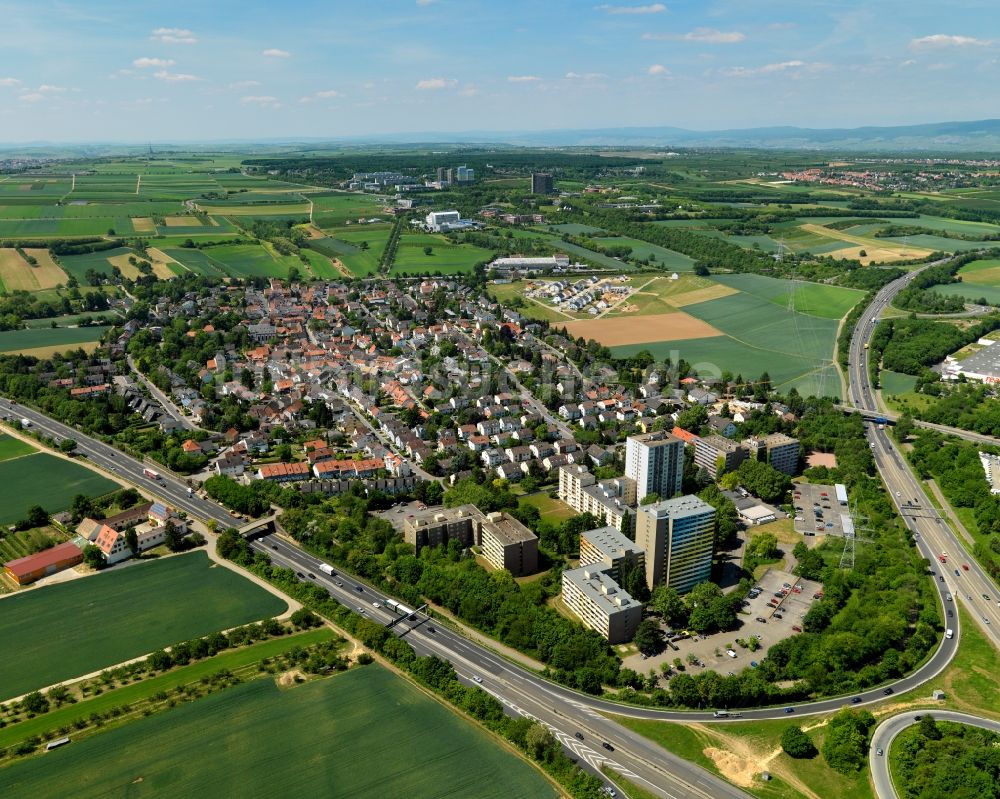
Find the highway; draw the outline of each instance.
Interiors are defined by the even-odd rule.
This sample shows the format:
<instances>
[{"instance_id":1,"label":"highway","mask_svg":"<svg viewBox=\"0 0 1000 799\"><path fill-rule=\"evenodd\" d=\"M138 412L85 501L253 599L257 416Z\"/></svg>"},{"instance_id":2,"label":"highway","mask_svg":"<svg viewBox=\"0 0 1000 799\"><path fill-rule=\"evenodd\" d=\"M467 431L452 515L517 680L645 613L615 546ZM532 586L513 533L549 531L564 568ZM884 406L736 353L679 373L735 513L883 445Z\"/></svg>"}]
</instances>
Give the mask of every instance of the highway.
<instances>
[{"instance_id":1,"label":"highway","mask_svg":"<svg viewBox=\"0 0 1000 799\"><path fill-rule=\"evenodd\" d=\"M515 665L421 614L416 622L405 620L397 623L392 629L412 646L419 655L436 655L451 662L463 683L477 685L500 701L509 715L533 718L548 727L573 757L599 775L600 765L606 765L657 796L675 799L690 797L700 799L746 799L746 793L597 713L585 696L551 683ZM275 564L292 568L305 580L323 586L337 601L377 622L387 625L399 617L385 605L390 597L334 566L335 576L327 576L318 568L321 561L277 535L267 535L252 542L251 547L268 555ZM606 742L614 749L604 748Z\"/></svg>"},{"instance_id":2,"label":"highway","mask_svg":"<svg viewBox=\"0 0 1000 799\"><path fill-rule=\"evenodd\" d=\"M897 793L892 782L889 770L889 753L893 739L906 728L914 723L923 715L930 715L937 721L946 721L960 723L978 727L1000 733L1000 722L953 711L939 710L915 710L892 716L883 721L874 731L869 756L869 761L877 799L897 799Z\"/></svg>"},{"instance_id":3,"label":"highway","mask_svg":"<svg viewBox=\"0 0 1000 799\"><path fill-rule=\"evenodd\" d=\"M78 457L84 455L91 462L117 478L121 478L155 496L159 497L174 507L186 511L192 518L206 520L212 519L219 524L220 528L240 526L243 522L212 501L189 495L188 488L183 481L165 473L161 466L146 464L76 429L60 423L37 411L4 398L0 398L0 415L14 420L27 419L32 423L30 430L46 435L58 441L68 438L76 440ZM152 480L144 475L143 470L146 466L161 474L161 480Z\"/></svg>"},{"instance_id":4,"label":"highway","mask_svg":"<svg viewBox=\"0 0 1000 799\"><path fill-rule=\"evenodd\" d=\"M918 549L932 564L936 575L939 594L944 595L946 611L950 610L953 603L947 601L947 594L964 603L974 619L994 645L1000 645L1000 590L969 554L957 535L929 500L920 481L911 472L895 442L886 430L870 423L868 435L876 465L887 488L907 527L914 536ZM920 270L915 270L885 286L859 318L851 341L849 361L850 392L849 401L856 408L872 414L880 412L870 380L867 347L880 314L898 292L907 285ZM945 619L947 626L957 620L957 616ZM955 626L956 633L952 643L956 649L959 636ZM949 643L946 639L943 648Z\"/></svg>"}]
</instances>

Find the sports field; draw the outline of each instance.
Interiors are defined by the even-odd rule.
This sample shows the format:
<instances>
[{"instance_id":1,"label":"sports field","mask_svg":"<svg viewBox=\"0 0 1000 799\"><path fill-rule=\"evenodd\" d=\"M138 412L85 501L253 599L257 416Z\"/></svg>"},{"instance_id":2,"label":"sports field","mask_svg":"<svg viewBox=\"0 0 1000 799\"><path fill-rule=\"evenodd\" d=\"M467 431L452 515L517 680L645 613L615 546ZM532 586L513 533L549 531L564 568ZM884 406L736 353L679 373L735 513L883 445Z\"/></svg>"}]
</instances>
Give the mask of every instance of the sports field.
<instances>
[{"instance_id":1,"label":"sports field","mask_svg":"<svg viewBox=\"0 0 1000 799\"><path fill-rule=\"evenodd\" d=\"M0 698L7 698L107 667L171 644L282 613L286 608L285 602L227 568L214 564L203 551L142 562L127 567L14 595L1 599L0 637L17 657L0 658Z\"/></svg>"},{"instance_id":2,"label":"sports field","mask_svg":"<svg viewBox=\"0 0 1000 799\"><path fill-rule=\"evenodd\" d=\"M114 795L191 797L196 796L320 796L336 799L378 797L499 799L509 797L556 797L556 791L536 769L493 742L489 736L387 670L371 665L281 691L272 679L261 678L93 736L39 757L23 760L0 772L0 785L6 798L60 796L71 783L74 799Z\"/></svg>"},{"instance_id":3,"label":"sports field","mask_svg":"<svg viewBox=\"0 0 1000 799\"><path fill-rule=\"evenodd\" d=\"M24 518L29 507L38 504L51 514L68 509L75 495L100 496L118 488L118 484L92 470L69 460L40 452L11 459L0 461L0 524L7 524Z\"/></svg>"},{"instance_id":4,"label":"sports field","mask_svg":"<svg viewBox=\"0 0 1000 799\"><path fill-rule=\"evenodd\" d=\"M435 234L404 232L399 239L398 246L390 274L397 275L434 273L449 274L470 273L476 264L489 261L493 255L491 251L468 244L453 244L443 236ZM425 254L425 247L431 247L431 254Z\"/></svg>"}]
</instances>

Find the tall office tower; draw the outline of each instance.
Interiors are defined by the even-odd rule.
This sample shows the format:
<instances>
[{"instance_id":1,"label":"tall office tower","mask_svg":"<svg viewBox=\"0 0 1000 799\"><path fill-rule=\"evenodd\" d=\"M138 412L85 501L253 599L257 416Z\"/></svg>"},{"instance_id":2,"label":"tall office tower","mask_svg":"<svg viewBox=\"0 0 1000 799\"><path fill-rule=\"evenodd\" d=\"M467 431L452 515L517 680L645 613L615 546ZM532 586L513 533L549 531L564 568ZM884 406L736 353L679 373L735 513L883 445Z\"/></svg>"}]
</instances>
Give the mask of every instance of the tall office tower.
<instances>
[{"instance_id":1,"label":"tall office tower","mask_svg":"<svg viewBox=\"0 0 1000 799\"><path fill-rule=\"evenodd\" d=\"M531 173L531 190L532 194L548 194L554 191L553 175L545 173Z\"/></svg>"}]
</instances>

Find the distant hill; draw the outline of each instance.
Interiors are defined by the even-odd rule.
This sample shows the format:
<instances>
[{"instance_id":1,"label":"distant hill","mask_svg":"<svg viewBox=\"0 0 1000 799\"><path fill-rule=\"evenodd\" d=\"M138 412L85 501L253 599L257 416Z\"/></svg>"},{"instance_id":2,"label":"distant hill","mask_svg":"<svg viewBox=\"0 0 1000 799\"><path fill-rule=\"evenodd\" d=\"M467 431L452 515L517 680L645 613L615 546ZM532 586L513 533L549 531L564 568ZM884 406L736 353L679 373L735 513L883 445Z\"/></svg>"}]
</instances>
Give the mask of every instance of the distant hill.
<instances>
[{"instance_id":1,"label":"distant hill","mask_svg":"<svg viewBox=\"0 0 1000 799\"><path fill-rule=\"evenodd\" d=\"M1000 153L1000 118L976 121L946 122L898 126L818 129L788 126L699 131L670 126L548 130L378 133L360 136L292 136L265 139L153 142L157 153L173 151L294 152L315 152L330 148L439 146L544 147L744 148L865 152ZM61 144L42 142L0 145L0 157L14 154L30 157L75 156L92 157L111 154L143 154L148 144L108 142L101 143Z\"/></svg>"},{"instance_id":2,"label":"distant hill","mask_svg":"<svg viewBox=\"0 0 1000 799\"><path fill-rule=\"evenodd\" d=\"M1000 152L1000 119L976 121L933 123L902 126L814 129L790 126L701 131L672 127L634 127L511 132L489 131L457 133L415 133L372 137L369 141L395 142L427 142L502 143L521 146L702 147L787 149L812 149L858 151Z\"/></svg>"}]
</instances>

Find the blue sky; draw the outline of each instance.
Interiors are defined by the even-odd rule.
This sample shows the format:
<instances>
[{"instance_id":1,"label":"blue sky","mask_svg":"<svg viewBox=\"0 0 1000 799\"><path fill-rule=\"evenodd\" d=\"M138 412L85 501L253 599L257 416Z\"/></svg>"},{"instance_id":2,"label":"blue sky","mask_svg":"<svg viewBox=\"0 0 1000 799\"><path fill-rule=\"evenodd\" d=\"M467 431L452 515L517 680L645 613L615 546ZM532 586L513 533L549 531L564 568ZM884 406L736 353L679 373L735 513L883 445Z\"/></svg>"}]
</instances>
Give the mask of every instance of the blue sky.
<instances>
[{"instance_id":1,"label":"blue sky","mask_svg":"<svg viewBox=\"0 0 1000 799\"><path fill-rule=\"evenodd\" d=\"M1000 75L1000 10L995 1L868 0L724 0L701 2L584 2L580 0L340 0L285 2L255 0L19 2L0 2L3 46L0 50L0 141L152 141L312 136L327 137L420 131L521 130L662 125L704 129L782 125L833 127L1000 117L997 80Z\"/></svg>"}]
</instances>

